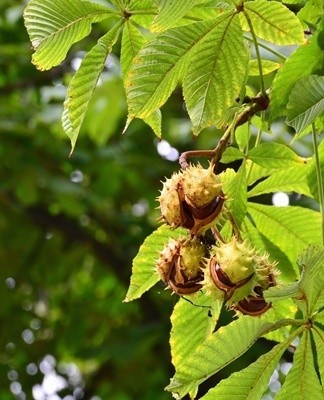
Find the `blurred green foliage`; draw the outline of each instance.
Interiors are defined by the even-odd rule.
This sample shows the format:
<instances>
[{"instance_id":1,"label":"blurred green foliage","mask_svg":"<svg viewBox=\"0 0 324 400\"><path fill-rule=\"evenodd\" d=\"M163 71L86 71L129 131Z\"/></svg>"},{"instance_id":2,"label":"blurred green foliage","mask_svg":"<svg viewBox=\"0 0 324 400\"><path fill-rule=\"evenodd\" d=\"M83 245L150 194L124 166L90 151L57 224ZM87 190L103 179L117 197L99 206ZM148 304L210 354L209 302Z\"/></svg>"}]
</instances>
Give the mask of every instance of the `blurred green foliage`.
<instances>
[{"instance_id":1,"label":"blurred green foliage","mask_svg":"<svg viewBox=\"0 0 324 400\"><path fill-rule=\"evenodd\" d=\"M168 342L169 314L176 299L159 287L138 303L123 303L131 271L131 261L145 237L157 226L156 198L161 179L177 167L175 162L165 160L157 152L157 142L148 127L136 120L125 135L121 134L126 116L124 91L121 83L118 56L109 59L99 87L90 106L78 144L73 156L69 159L70 143L63 133L60 123L65 87L81 54L77 45L63 64L49 72L40 73L32 64L30 43L22 21L23 3L11 0L1 2L0 9L0 279L0 315L2 328L0 332L0 399L48 398L51 389L55 394L54 382L46 396L46 376L62 376L65 380L64 387L58 394L61 398L108 399L166 399L171 396L162 391L168 383L170 359ZM98 24L90 38L82 42L82 48L92 45L101 28ZM181 112L181 99L175 95L169 108ZM171 134L182 121L170 114ZM185 146L180 136L178 146Z\"/></svg>"}]
</instances>

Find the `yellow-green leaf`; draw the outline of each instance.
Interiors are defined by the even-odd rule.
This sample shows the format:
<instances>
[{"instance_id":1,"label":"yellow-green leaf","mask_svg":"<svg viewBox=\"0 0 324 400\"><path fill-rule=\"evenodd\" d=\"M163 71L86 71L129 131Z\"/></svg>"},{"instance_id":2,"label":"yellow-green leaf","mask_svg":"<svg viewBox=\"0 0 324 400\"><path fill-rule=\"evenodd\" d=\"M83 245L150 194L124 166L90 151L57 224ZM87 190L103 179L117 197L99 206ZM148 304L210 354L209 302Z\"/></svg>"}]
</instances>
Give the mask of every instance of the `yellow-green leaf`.
<instances>
[{"instance_id":1,"label":"yellow-green leaf","mask_svg":"<svg viewBox=\"0 0 324 400\"><path fill-rule=\"evenodd\" d=\"M31 60L39 70L47 70L59 64L65 57L72 44L84 38L90 33L92 23L101 21L113 15L112 10L95 2L76 0L72 1L68 0L31 0L28 4L24 12L24 17L26 28L35 51Z\"/></svg>"}]
</instances>

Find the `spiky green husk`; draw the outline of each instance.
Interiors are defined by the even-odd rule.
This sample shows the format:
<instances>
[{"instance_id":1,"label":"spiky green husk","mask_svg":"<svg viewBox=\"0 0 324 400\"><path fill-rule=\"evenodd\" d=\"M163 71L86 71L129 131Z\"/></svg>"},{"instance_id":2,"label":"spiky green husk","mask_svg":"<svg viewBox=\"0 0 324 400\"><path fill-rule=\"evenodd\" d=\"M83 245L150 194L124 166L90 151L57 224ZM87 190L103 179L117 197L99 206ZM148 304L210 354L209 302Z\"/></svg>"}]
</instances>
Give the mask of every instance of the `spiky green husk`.
<instances>
[{"instance_id":1,"label":"spiky green husk","mask_svg":"<svg viewBox=\"0 0 324 400\"><path fill-rule=\"evenodd\" d=\"M213 172L213 166L214 165L210 164L209 168L205 169L200 164L196 165L190 165L187 169L183 171L183 178L182 180L183 190L185 194L185 197L188 203L197 208L203 207L211 202L218 196L221 194L222 184L220 180L220 177Z\"/></svg>"}]
</instances>

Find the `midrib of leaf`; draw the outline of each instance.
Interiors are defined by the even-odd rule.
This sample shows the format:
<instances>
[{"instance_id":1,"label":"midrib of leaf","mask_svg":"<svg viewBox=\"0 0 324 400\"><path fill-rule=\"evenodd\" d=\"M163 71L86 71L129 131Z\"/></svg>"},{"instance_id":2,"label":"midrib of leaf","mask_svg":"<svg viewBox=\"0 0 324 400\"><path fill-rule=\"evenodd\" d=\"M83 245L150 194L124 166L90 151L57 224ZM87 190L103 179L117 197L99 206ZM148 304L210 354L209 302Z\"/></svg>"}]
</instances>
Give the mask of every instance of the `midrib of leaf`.
<instances>
[{"instance_id":1,"label":"midrib of leaf","mask_svg":"<svg viewBox=\"0 0 324 400\"><path fill-rule=\"evenodd\" d=\"M298 235L294 230L288 228L288 226L284 223L282 223L279 219L275 219L275 220L277 224L278 225L283 228L288 232L295 236L298 239L302 241L304 241L303 237ZM271 219L271 215L259 208L257 208L257 211L265 217L269 219ZM249 207L253 208L254 206L254 204L253 203L249 203Z\"/></svg>"},{"instance_id":2,"label":"midrib of leaf","mask_svg":"<svg viewBox=\"0 0 324 400\"><path fill-rule=\"evenodd\" d=\"M257 229L268 239L276 245L280 247L292 263L295 263L297 256L307 244L320 242L320 216L318 212L297 206L283 207L277 207L252 203L248 203L248 210L256 224Z\"/></svg>"},{"instance_id":3,"label":"midrib of leaf","mask_svg":"<svg viewBox=\"0 0 324 400\"><path fill-rule=\"evenodd\" d=\"M212 30L224 20L233 14L231 11L223 14L215 19L195 23L178 28L174 28L166 31L159 35L145 46L135 58L131 69L126 80L125 85L127 89L127 93L129 108L129 120L138 117L143 118L147 117L162 105L163 105L174 89L180 77L181 72L185 66L186 61L193 50ZM155 64L153 66L144 59L152 54L147 55L149 51L164 57L169 61L171 56L175 58L174 62L169 63L169 67L162 72L158 73L154 72L159 65ZM161 76L158 80L153 82L154 86L152 85L152 81L141 83L147 79L148 73L151 78L154 76ZM157 52L156 48L161 45L161 37L164 41L163 52ZM145 92L133 93L139 89L149 87L150 89ZM139 70L147 69L149 65L150 70L146 74ZM159 60L160 65L167 65L168 63ZM139 102L133 100L138 98L142 100ZM143 99L145 94L148 99ZM166 52L167 49L173 51ZM177 41L180 44L176 46Z\"/></svg>"},{"instance_id":4,"label":"midrib of leaf","mask_svg":"<svg viewBox=\"0 0 324 400\"><path fill-rule=\"evenodd\" d=\"M204 109L205 109L205 105L207 100L207 96L211 85L212 77L213 74L215 70L215 68L218 63L219 59L221 55L221 51L219 51L212 64L213 64L212 72L208 81L208 82L207 86L206 84L205 95L200 97L203 99L203 107L199 110ZM230 25L231 25L233 19L236 15L237 14L233 14L229 20L226 26L226 29L223 30L223 33L220 40L220 45L219 47L221 48L223 43L225 40L226 34ZM201 113L201 114L198 125L199 126L202 124L204 113ZM204 75L200 75L198 79L202 77ZM199 103L200 99L196 102Z\"/></svg>"}]
</instances>

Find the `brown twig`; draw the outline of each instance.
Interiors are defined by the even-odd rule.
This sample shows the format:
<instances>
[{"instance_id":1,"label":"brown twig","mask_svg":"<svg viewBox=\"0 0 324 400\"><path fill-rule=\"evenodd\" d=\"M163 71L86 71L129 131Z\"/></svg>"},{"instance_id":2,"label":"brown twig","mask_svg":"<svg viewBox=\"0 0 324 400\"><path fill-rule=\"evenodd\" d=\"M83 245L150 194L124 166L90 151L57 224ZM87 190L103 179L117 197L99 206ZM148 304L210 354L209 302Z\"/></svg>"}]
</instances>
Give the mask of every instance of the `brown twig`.
<instances>
[{"instance_id":1,"label":"brown twig","mask_svg":"<svg viewBox=\"0 0 324 400\"><path fill-rule=\"evenodd\" d=\"M237 115L226 129L223 135L214 150L195 150L187 151L181 154L179 158L179 162L182 169L186 169L189 165L187 159L193 157L211 157L211 163L214 164L214 168L217 169L218 164L221 159L222 155L225 150L227 146L232 133L237 127L242 125L250 119L254 115L258 112L267 109L269 105L269 100L268 96L263 94L259 94L258 96L251 98L252 103L246 105L242 112Z\"/></svg>"}]
</instances>

